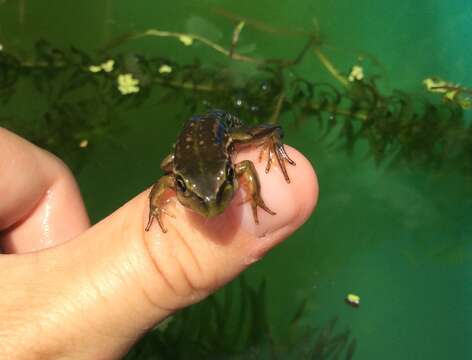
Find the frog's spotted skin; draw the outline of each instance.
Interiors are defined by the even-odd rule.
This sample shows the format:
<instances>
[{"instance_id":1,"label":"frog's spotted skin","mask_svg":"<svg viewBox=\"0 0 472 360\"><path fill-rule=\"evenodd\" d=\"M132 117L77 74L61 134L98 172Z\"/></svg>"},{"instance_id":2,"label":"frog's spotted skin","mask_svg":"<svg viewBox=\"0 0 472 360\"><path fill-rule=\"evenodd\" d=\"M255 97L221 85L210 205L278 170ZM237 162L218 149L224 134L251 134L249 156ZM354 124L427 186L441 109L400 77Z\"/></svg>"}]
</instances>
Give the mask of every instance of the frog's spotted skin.
<instances>
[{"instance_id":1,"label":"frog's spotted skin","mask_svg":"<svg viewBox=\"0 0 472 360\"><path fill-rule=\"evenodd\" d=\"M268 157L266 172L269 171L275 156L287 182L291 182L285 166L285 161L292 165L296 165L285 152L282 141L282 130L280 126L274 125L261 125L254 127L248 127L239 118L220 110L214 110L206 114L191 117L186 123L177 140L173 153L166 157L161 164L161 169L166 173L153 187L150 194L150 212L146 232L150 229L154 218L156 218L163 232L167 231L162 220L164 209L163 195L169 190L174 190L180 203L190 209L206 217L211 217L222 213L229 204L238 187L238 178L244 178L248 201L251 203L255 221L258 224L257 207L261 208L270 214L275 215L265 204L260 195L260 185L257 173L252 162L248 160L233 165L231 155L235 152L236 146L252 145L261 146L261 158L266 152Z\"/></svg>"}]
</instances>

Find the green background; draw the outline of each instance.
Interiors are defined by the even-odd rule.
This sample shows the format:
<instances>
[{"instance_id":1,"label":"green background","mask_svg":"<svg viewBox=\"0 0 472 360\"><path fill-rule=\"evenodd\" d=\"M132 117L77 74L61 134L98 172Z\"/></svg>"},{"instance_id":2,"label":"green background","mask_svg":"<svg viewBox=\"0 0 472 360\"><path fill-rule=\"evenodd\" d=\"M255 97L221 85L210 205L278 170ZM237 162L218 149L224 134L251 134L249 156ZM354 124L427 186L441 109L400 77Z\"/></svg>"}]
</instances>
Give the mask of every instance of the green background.
<instances>
[{"instance_id":1,"label":"green background","mask_svg":"<svg viewBox=\"0 0 472 360\"><path fill-rule=\"evenodd\" d=\"M276 332L282 332L301 300L308 299L306 312L302 322L321 324L335 316L339 317L338 327L350 329L357 342L356 359L472 359L471 303L472 183L470 178L453 172L443 173L420 168L379 169L360 149L350 156L317 140L319 128L308 120L300 128L292 125L288 113L284 119L287 134L286 142L302 151L316 168L320 184L320 200L314 215L296 234L247 271L247 278L253 285L266 278L270 302L268 313ZM112 1L12 1L0 1L0 43L27 51L36 40L43 38L59 47L76 46L91 51L121 33L152 28L199 33L221 43L229 43L233 24L213 11L217 7L279 27L311 31L318 24L328 54L341 71L348 72L360 54L371 54L382 64L383 86L387 91L396 88L418 94L423 91L422 80L433 75L466 85L472 85L471 61L472 3L464 0L386 1L361 0L277 1ZM89 151L87 162L76 175L92 219L96 222L151 184L160 173L158 165L168 151L182 122L175 117L180 111L173 102L162 103L157 93L141 107L121 113L130 129L115 136L112 143L94 144ZM171 39L143 39L129 46L131 51L153 54L164 53L182 61L189 61L196 56L213 61L218 56L204 47L186 48ZM241 46L253 47L253 56L287 57L297 52L303 41L280 38L254 31L242 33ZM313 57L296 69L299 74L314 80L327 78L326 72ZM345 295L351 292L361 295L361 306L355 310L344 303ZM35 98L29 98L19 113L32 113L36 107Z\"/></svg>"}]
</instances>

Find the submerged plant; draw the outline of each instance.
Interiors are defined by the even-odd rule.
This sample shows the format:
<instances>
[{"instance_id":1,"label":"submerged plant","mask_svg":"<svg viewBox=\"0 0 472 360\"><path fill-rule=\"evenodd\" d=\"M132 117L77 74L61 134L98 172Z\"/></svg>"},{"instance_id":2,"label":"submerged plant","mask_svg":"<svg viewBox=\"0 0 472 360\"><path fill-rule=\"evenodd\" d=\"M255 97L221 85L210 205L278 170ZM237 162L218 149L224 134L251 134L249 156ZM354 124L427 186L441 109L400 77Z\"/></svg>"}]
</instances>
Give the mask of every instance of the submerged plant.
<instances>
[{"instance_id":1,"label":"submerged plant","mask_svg":"<svg viewBox=\"0 0 472 360\"><path fill-rule=\"evenodd\" d=\"M415 99L401 90L385 95L378 88L379 77L375 74L367 76L361 64L354 65L348 75L341 73L323 51L323 45L317 33L308 33L279 30L254 20L241 18L226 12L221 14L236 21L230 46L226 48L201 35L153 29L121 36L110 43L102 52L92 55L75 48L59 49L42 40L37 42L34 54L27 59L14 54L5 43L0 54L0 100L8 111L7 104L26 101L18 90L31 87L30 91L41 95L42 103L35 119L21 119L16 115L0 115L0 125L13 129L39 145L58 154L75 167L84 154L84 149L108 137L112 139L112 132L126 125L119 121L119 114L129 108L137 107L151 97L153 88L158 88L160 100L181 99L187 115L213 108L223 108L240 116L250 122L277 122L281 117L292 118L294 123L300 124L309 119L319 123L319 134L312 135L319 139L328 139L334 145L351 153L358 142L367 144L370 154L377 163L426 165L440 169L444 167L459 168L470 174L472 170L472 129L463 119L464 110L470 108L471 89L431 78L424 81L429 92L441 92L446 102L436 103L423 99ZM116 51L121 45L143 37L174 38L190 50L198 43L211 49L227 60L224 66L219 63L203 63L197 59L191 63L182 64L168 55L163 56L123 53ZM292 59L278 59L253 57L238 52L238 40L252 27L278 36L282 34L305 38L305 44ZM293 68L307 59L316 59L333 76L334 83L319 82L315 79L294 76ZM253 65L253 71L248 75L229 67L234 61ZM337 137L327 136L335 131Z\"/></svg>"},{"instance_id":2,"label":"submerged plant","mask_svg":"<svg viewBox=\"0 0 472 360\"><path fill-rule=\"evenodd\" d=\"M426 78L423 82L427 90L431 92L439 93L443 94L444 101L454 103L459 106L465 110L472 108L472 89L467 88L458 84L454 84L443 80L438 78Z\"/></svg>"},{"instance_id":3,"label":"submerged plant","mask_svg":"<svg viewBox=\"0 0 472 360\"><path fill-rule=\"evenodd\" d=\"M348 330L341 332L335 331L336 319L330 321L321 329L301 325L301 320L304 314L304 302L295 314L285 334L275 338L267 316L266 289L264 281L256 290L246 283L244 277L240 277L237 286L234 282L223 289L221 296L213 295L203 302L180 312L150 332L127 355L126 360L165 359L177 360L182 359L264 359L283 360L288 359L345 360L352 359L355 351L356 343Z\"/></svg>"}]
</instances>

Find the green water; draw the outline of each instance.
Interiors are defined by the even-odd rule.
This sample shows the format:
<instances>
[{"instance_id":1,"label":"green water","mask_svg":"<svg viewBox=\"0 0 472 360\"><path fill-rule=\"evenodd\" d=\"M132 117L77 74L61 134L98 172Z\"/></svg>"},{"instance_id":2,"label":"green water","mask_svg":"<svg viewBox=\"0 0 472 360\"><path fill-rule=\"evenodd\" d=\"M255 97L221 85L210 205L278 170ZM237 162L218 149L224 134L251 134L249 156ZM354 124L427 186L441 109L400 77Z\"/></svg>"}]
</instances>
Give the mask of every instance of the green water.
<instances>
[{"instance_id":1,"label":"green water","mask_svg":"<svg viewBox=\"0 0 472 360\"><path fill-rule=\"evenodd\" d=\"M468 341L472 335L471 304L472 290L471 275L472 227L469 218L472 208L472 180L456 172L435 172L421 168L380 169L358 149L352 156L316 140L318 129L313 122L307 121L299 127L292 126L289 114L283 120L286 125L287 142L300 150L311 160L317 171L320 183L320 199L315 214L296 234L248 271L245 278L254 285L266 278L270 304L267 310L275 332L282 334L298 304L308 298L307 307L302 322L319 326L337 316L339 329L349 329L358 346L353 359L467 359L472 357L472 347ZM177 31L197 31L220 42L229 40L232 29L230 22L210 11L216 6L280 27L311 30L316 19L331 57L340 69L348 69L356 60L356 54L363 52L373 54L382 65L385 89L397 88L414 93L422 93L422 79L436 74L457 83L472 85L470 31L472 4L464 0L415 2L400 0L395 2L366 0L352 1L209 1L135 2L97 0L93 2L7 0L0 3L0 42L27 49L39 38L44 38L58 46L75 46L92 50L113 37L126 32L155 28ZM113 143L93 144L85 166L76 174L92 219L98 221L154 181L159 174L158 164L167 152L180 125L175 116L180 111L175 103L159 101L159 94L154 94L144 105L121 114L130 128L114 137ZM184 48L174 41L146 39L130 46L131 51L153 54L163 52L184 61L198 57L215 60L214 53L201 47L194 50ZM304 43L252 32L241 40L241 46L256 46L255 55L282 57L296 52ZM313 59L302 64L296 71L315 80L328 78L325 70ZM361 307L354 309L343 302L350 291L361 296ZM36 105L25 99L26 111Z\"/></svg>"}]
</instances>

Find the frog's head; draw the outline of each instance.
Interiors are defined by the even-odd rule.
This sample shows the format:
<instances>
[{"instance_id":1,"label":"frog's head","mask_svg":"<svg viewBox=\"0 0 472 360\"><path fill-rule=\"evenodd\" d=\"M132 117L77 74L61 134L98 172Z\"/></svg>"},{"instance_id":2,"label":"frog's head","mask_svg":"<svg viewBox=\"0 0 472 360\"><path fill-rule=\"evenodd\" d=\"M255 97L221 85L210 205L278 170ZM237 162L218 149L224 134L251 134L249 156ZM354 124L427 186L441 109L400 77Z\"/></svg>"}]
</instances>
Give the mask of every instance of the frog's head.
<instances>
[{"instance_id":1,"label":"frog's head","mask_svg":"<svg viewBox=\"0 0 472 360\"><path fill-rule=\"evenodd\" d=\"M227 207L233 197L237 182L234 170L232 163L229 161L211 176L193 176L188 173L177 173L175 176L175 188L179 202L185 206L205 217L212 217L222 213Z\"/></svg>"}]
</instances>

